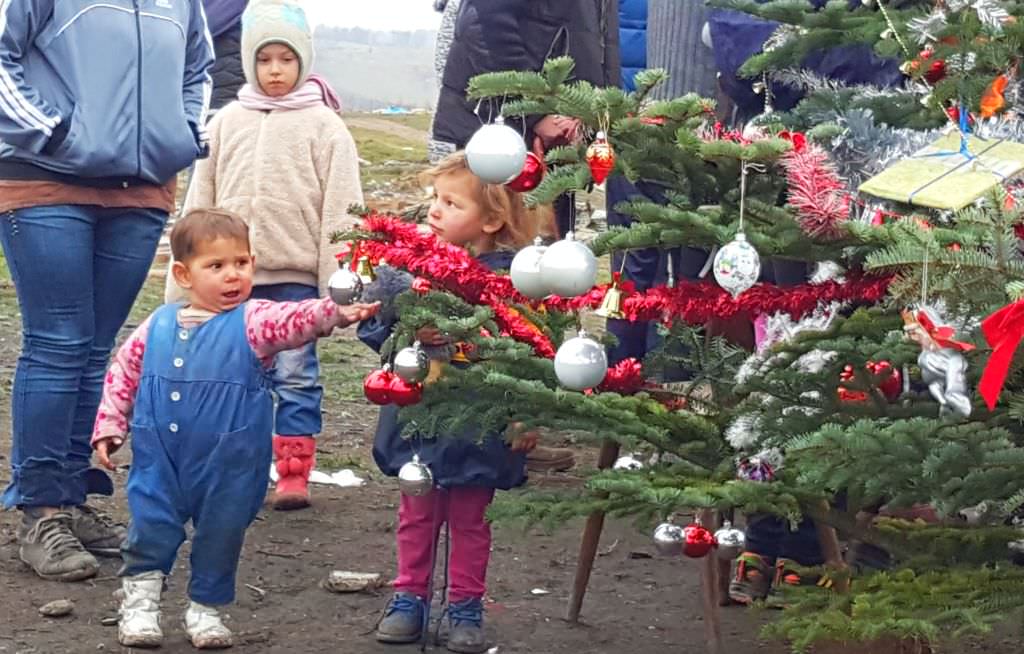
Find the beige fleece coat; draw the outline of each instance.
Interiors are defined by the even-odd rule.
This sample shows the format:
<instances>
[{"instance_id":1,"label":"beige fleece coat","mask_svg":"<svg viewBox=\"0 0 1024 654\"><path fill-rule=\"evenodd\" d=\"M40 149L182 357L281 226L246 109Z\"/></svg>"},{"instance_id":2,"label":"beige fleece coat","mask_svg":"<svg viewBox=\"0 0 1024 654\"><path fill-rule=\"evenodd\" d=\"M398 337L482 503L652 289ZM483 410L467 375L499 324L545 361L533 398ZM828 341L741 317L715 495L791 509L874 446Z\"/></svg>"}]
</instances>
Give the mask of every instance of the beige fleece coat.
<instances>
[{"instance_id":1,"label":"beige fleece coat","mask_svg":"<svg viewBox=\"0 0 1024 654\"><path fill-rule=\"evenodd\" d=\"M185 210L202 207L219 208L237 213L249 223L256 260L255 284L299 283L317 287L323 295L328 279L338 267L335 257L340 248L329 239L332 233L352 228L359 219L347 213L349 206L363 204L358 155L353 138L341 118L326 106L268 112L246 109L237 100L219 111L209 124L210 156L196 163L185 203ZM172 277L168 274L167 301L174 301L182 297Z\"/></svg>"}]
</instances>

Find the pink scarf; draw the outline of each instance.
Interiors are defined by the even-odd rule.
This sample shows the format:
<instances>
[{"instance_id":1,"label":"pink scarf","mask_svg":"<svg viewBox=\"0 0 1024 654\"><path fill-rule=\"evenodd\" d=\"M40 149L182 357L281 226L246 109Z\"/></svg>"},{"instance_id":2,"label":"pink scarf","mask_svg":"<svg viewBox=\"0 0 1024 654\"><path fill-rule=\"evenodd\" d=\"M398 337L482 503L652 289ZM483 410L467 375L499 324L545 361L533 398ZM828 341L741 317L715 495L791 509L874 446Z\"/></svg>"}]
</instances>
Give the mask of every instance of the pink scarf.
<instances>
[{"instance_id":1,"label":"pink scarf","mask_svg":"<svg viewBox=\"0 0 1024 654\"><path fill-rule=\"evenodd\" d=\"M286 95L279 97L270 97L257 88L250 84L244 85L238 94L238 98L243 107L247 109L262 111L285 110L295 110L324 105L336 112L341 110L341 101L327 80L313 73L303 84Z\"/></svg>"}]
</instances>

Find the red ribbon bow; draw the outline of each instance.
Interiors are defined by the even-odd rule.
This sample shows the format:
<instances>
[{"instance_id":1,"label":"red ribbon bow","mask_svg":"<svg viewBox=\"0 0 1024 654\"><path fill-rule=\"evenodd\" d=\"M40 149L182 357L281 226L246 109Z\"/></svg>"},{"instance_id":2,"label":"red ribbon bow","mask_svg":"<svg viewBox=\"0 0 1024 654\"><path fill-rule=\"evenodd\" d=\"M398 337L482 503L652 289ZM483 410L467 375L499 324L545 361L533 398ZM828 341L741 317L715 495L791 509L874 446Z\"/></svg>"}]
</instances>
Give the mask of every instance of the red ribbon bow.
<instances>
[{"instance_id":1,"label":"red ribbon bow","mask_svg":"<svg viewBox=\"0 0 1024 654\"><path fill-rule=\"evenodd\" d=\"M990 411L994 409L1002 390L1017 348L1024 336L1024 301L1018 301L996 311L983 321L981 327L986 340L993 350L983 372L979 385L979 392L985 400Z\"/></svg>"},{"instance_id":2,"label":"red ribbon bow","mask_svg":"<svg viewBox=\"0 0 1024 654\"><path fill-rule=\"evenodd\" d=\"M926 331L934 342L942 348L950 348L955 349L961 352L966 352L974 349L974 345L953 339L955 332L952 327L945 325L937 325L925 311L918 311L916 317L917 321Z\"/></svg>"}]
</instances>

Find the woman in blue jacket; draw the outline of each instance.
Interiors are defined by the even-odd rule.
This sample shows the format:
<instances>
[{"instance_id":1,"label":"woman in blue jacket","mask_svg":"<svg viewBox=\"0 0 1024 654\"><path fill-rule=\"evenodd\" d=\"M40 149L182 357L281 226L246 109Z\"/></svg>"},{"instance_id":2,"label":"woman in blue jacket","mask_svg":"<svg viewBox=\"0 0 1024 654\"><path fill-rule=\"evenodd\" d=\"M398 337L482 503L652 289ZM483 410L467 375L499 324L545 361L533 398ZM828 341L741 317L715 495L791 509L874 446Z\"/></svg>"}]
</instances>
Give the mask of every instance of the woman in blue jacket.
<instances>
[{"instance_id":1,"label":"woman in blue jacket","mask_svg":"<svg viewBox=\"0 0 1024 654\"><path fill-rule=\"evenodd\" d=\"M169 212L174 208L176 174L205 152L204 127L211 89L208 73L214 52L200 0L7 0L0 34L0 238L22 311L23 342L12 393L12 479L3 496L4 507L21 509L20 558L43 578L68 581L94 576L99 566L93 554L117 556L125 530L85 503L87 493L111 494L114 486L104 473L91 467L90 433L96 415L110 349L144 281Z\"/></svg>"}]
</instances>

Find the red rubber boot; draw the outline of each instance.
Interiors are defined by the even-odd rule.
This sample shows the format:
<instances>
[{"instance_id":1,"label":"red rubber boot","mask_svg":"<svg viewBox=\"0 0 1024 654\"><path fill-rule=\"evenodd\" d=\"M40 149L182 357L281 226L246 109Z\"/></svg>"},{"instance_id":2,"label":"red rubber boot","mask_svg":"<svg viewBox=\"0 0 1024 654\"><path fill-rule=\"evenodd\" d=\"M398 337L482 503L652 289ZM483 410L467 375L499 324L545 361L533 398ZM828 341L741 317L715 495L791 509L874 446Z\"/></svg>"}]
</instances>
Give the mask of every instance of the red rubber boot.
<instances>
[{"instance_id":1,"label":"red rubber boot","mask_svg":"<svg viewBox=\"0 0 1024 654\"><path fill-rule=\"evenodd\" d=\"M278 479L272 503L273 508L277 510L294 510L308 507L310 503L308 484L309 475L314 466L316 445L315 439L310 436L273 436L273 449Z\"/></svg>"}]
</instances>

